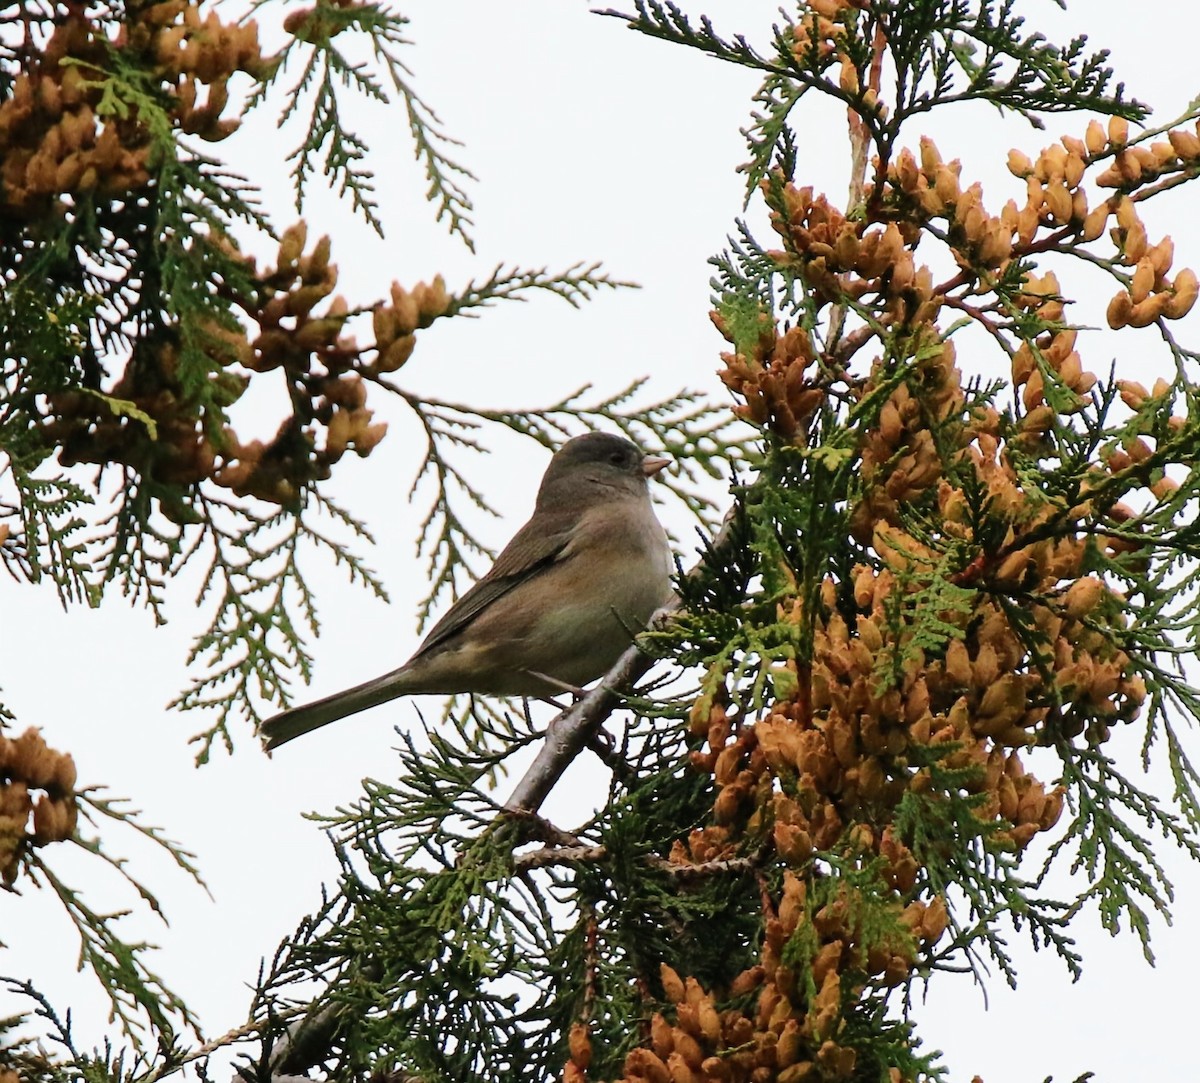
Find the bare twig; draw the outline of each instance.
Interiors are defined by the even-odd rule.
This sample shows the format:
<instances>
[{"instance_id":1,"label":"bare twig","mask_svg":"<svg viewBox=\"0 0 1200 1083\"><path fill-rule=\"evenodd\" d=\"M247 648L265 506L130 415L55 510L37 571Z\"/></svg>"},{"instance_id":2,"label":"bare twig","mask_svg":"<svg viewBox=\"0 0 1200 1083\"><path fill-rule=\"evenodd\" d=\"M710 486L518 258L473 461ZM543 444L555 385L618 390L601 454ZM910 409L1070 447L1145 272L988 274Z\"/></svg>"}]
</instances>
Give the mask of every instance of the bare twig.
<instances>
[{"instance_id":1,"label":"bare twig","mask_svg":"<svg viewBox=\"0 0 1200 1083\"><path fill-rule=\"evenodd\" d=\"M717 859L693 864L679 864L670 862L664 859L658 859L655 863L656 868L679 880L697 879L707 876L723 874L735 874L754 870L759 867L768 851L761 847L756 853L734 858Z\"/></svg>"},{"instance_id":2,"label":"bare twig","mask_svg":"<svg viewBox=\"0 0 1200 1083\"><path fill-rule=\"evenodd\" d=\"M591 742L600 727L618 705L623 695L653 665L653 660L634 643L622 655L598 685L551 722L546 739L534 762L516 785L504 807L507 813L527 814L538 809L574 758ZM660 611L651 622L652 626L668 617L679 604L675 599L672 604Z\"/></svg>"},{"instance_id":3,"label":"bare twig","mask_svg":"<svg viewBox=\"0 0 1200 1083\"><path fill-rule=\"evenodd\" d=\"M513 860L514 869L518 872L554 865L581 862L595 863L604 860L608 855L608 848L602 845L591 846L582 845L569 847L544 847L518 855Z\"/></svg>"},{"instance_id":4,"label":"bare twig","mask_svg":"<svg viewBox=\"0 0 1200 1083\"><path fill-rule=\"evenodd\" d=\"M642 863L658 872L666 874L677 880L699 879L708 876L746 872L758 868L767 851L760 850L755 853L735 858L717 859L696 863L678 863L653 855L647 855L641 859ZM580 862L587 863L601 863L610 857L610 850L602 845L591 846L578 845L574 846L548 846L518 855L513 859L514 869L519 872L556 865Z\"/></svg>"}]
</instances>

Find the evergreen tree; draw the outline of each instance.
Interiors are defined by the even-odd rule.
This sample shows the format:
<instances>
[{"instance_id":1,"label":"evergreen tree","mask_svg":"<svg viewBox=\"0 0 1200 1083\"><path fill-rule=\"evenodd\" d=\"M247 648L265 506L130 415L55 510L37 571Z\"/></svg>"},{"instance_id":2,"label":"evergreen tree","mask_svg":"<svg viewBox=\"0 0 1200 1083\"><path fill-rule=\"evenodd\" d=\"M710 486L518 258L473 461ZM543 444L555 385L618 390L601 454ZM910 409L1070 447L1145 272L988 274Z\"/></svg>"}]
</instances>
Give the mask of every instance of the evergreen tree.
<instances>
[{"instance_id":1,"label":"evergreen tree","mask_svg":"<svg viewBox=\"0 0 1200 1083\"><path fill-rule=\"evenodd\" d=\"M178 1006L141 971L112 984L148 1012L160 1044L131 1060L73 1050L65 1023L41 1002L66 1051L53 1059L16 1047L2 1054L30 1079L157 1079L232 1046L242 1079L525 1080L769 1083L939 1080L947 1073L919 1042L913 987L991 965L1017 983L1006 935L1014 926L1080 971L1070 923L1089 902L1112 932L1128 925L1149 952L1149 914L1167 911L1172 892L1150 836L1200 857L1197 775L1175 730L1200 704L1178 661L1195 643L1197 403L1192 352L1173 331L1197 300L1198 280L1143 223L1142 208L1200 173L1200 108L1158 128L1130 129L1148 116L1081 38L1061 47L1026 29L1008 2L806 0L784 14L763 46L664 3L642 0L622 17L637 32L762 73L747 134L747 201L763 201L776 237L769 242L742 223L714 262L714 323L728 342L721 375L736 404L725 418L685 398L632 414L616 398L592 412L686 452L714 433L717 460L737 441L722 425L736 417L755 431L725 519L677 582L678 602L588 695L548 724L518 705L456 707L453 722L406 741L394 780L369 782L358 804L326 820L341 861L341 878L262 969L246 1028L190 1049L165 1014ZM115 193L94 181L44 189L46 136L4 117L41 117L42 84L7 83L0 128L28 157L4 150L5 199L30 233L5 256L7 281L29 299L4 313L11 355L3 440L21 507L48 507L13 552L64 550L68 598L115 579L152 605L179 559L234 536L244 555L260 535L304 536L304 513L340 452L378 439L361 390L399 368L427 323L519 289L547 287L572 299L607 281L596 273L501 275L453 296L435 281L374 307L375 346L364 350L342 337L351 309L332 302L327 249L285 232L277 269L260 276L225 238L227 218L245 211L207 158L180 156L177 118L155 145L149 110L189 117L195 90L164 105L163 76L131 75L134 26L96 53L48 42L37 59L65 89L76 53L103 75L81 84L126 104L84 150L145 123L146 156L123 150ZM279 576L284 545L261 567L214 558L216 584L238 595L197 648L212 653L214 674L180 704L219 703L218 737L259 690L278 694L280 666L308 664ZM996 207L920 129L925 113L974 99L1029 119L1067 112L1079 133L1007 159L1026 196ZM833 97L847 112L854 179L844 209L806 184L799 127L812 94ZM84 551L54 515L77 515L85 489L35 479L51 458L117 465L127 494L107 519L123 544ZM236 374L292 365L291 420L270 447L244 448L221 420ZM1086 277L1109 276L1108 323L1135 359L1156 348L1172 358L1176 377L1144 387L1134 360L1099 375L1084 366L1089 334L1071 309ZM92 302L94 249L79 247L103 207L136 215L137 285ZM330 2L287 18L298 48L337 73L335 37L348 28L385 35L399 23L378 9ZM573 756L596 753L612 773L606 801L584 824L552 824L538 810ZM327 99L297 161L301 183L319 147L370 216L369 185ZM395 75L451 229L466 230L465 203L424 108ZM41 787L57 839L69 834L74 782L61 759L38 774L6 767L6 795ZM1163 758L1175 785L1167 800L1144 790L1108 750L1115 728L1142 729L1144 759ZM433 511L435 591L446 585L463 533L443 488ZM550 441L577 403L491 419ZM36 816L15 831L9 868L44 874ZM431 456L466 408L405 400L430 420ZM505 798L495 796L498 770L535 743L540 752ZM1074 897L1047 897L1044 877L1065 862L1084 876ZM190 9L178 0L136 26L187 30ZM266 83L277 75L242 44L237 65ZM993 379L965 379L957 365L968 353ZM1026 852L1042 832L1052 840L1040 866ZM163 47L142 43L143 64L162 63ZM11 55L13 69L34 67L28 47ZM51 562L25 556L31 576Z\"/></svg>"}]
</instances>

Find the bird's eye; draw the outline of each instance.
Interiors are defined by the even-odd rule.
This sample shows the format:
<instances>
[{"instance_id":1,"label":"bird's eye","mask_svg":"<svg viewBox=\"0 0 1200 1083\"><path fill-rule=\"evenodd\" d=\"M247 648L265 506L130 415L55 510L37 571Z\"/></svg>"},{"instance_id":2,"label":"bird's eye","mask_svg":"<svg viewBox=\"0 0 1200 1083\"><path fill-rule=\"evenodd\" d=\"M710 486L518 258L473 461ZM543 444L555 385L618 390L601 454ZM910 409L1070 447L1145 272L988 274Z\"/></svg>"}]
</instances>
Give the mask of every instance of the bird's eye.
<instances>
[{"instance_id":1,"label":"bird's eye","mask_svg":"<svg viewBox=\"0 0 1200 1083\"><path fill-rule=\"evenodd\" d=\"M609 457L609 461L614 465L623 465L625 457L623 452L618 451L612 453Z\"/></svg>"}]
</instances>

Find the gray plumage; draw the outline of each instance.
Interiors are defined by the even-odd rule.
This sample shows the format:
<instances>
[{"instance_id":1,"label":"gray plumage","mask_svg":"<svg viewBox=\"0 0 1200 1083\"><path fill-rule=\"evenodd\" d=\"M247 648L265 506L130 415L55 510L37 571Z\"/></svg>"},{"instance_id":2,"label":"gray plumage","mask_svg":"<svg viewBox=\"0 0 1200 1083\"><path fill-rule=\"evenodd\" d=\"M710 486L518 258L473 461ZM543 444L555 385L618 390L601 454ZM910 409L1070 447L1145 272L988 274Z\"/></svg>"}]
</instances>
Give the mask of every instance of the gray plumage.
<instances>
[{"instance_id":1,"label":"gray plumage","mask_svg":"<svg viewBox=\"0 0 1200 1083\"><path fill-rule=\"evenodd\" d=\"M338 719L405 695L473 693L538 697L590 683L611 666L670 593L670 555L665 534L654 513L646 481L668 461L648 458L628 440L608 434L593 433L571 439L554 455L541 482L533 515L498 556L493 567L440 618L410 660L390 673L312 703L280 713L262 723L261 734L268 750Z\"/></svg>"}]
</instances>

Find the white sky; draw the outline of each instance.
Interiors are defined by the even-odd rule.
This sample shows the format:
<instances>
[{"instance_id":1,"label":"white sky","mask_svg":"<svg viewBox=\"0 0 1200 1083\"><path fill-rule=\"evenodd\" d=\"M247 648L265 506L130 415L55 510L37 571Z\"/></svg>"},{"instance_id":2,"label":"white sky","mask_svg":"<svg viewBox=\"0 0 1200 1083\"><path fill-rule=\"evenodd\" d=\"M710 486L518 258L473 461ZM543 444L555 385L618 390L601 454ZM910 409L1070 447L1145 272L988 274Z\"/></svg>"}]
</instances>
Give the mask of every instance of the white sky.
<instances>
[{"instance_id":1,"label":"white sky","mask_svg":"<svg viewBox=\"0 0 1200 1083\"><path fill-rule=\"evenodd\" d=\"M487 406L543 405L588 380L607 393L646 373L657 395L690 385L725 401L715 373L722 344L708 323L708 257L719 249L741 205L744 124L754 75L637 35L564 0L500 4L412 0L410 62L418 89L464 146L460 159L475 172L475 257L432 222L400 109L362 109L360 123L373 143L387 241L381 241L329 198L314 199L306 213L311 235L332 232L342 291L353 305L381 297L394 277L407 285L442 272L452 290L500 263L561 268L578 260L602 259L612 275L641 282L642 290L605 294L579 312L551 297L497 307L478 319L445 321L423 335L401 381L412 391ZM335 864L319 828L301 816L355 801L363 775L388 777L394 726L415 722L412 705L394 704L307 738L268 762L246 731L235 754L196 771L186 739L203 721L163 709L184 683L189 638L204 627L187 584L172 592L170 624L161 629L114 594L99 611L59 611L53 593L0 580L5 701L22 725L41 725L50 744L74 752L83 783L104 783L197 853L211 900L150 849L113 831L106 843L162 896L172 925L130 921L129 933L162 945L154 965L215 1034L242 1022L259 958L309 910ZM1167 852L1178 891L1175 928L1156 925L1157 970L1145 966L1134 937L1108 938L1090 911L1075 923L1086 976L1073 986L1057 959L1014 940L1023 983L1017 994L995 979L983 994L966 976L940 975L914 1013L928 1048L943 1048L954 1080L1067 1081L1090 1069L1102 1080L1195 1078L1190 1026L1200 872ZM322 695L395 667L419 641L412 612L424 586L413 556L415 513L403 504L421 437L404 405L374 393L372 406L392 424L389 438L365 461L347 458L337 471L333 492L368 519L379 544L368 556L394 598L387 608L325 565L316 579L323 628L312 695ZM1031 23L1055 41L1078 32L1111 49L1118 74L1162 123L1179 113L1197 90L1193 53L1200 22L1188 4L1091 0L1063 15L1051 2L1026 3ZM29 975L62 1006L74 1004L82 1038L112 1033L88 981L71 974L76 945L46 897L0 895L1 972ZM1062 133L1082 134L1087 118L1050 117L1044 135L999 120L990 110L962 108L929 126L946 155L964 158L963 178L981 177L993 209L1024 189L1003 170L1007 148L1019 144L1031 155ZM469 466L506 518L479 528L497 545L527 516L546 454L521 440L497 437L493 455ZM293 219L283 156L299 136L257 122L217 149L262 186L264 205L280 227ZM838 110L800 112L804 182L844 200L846 139ZM1190 190L1163 199L1149 232L1174 234L1178 266L1200 264L1200 235ZM713 0L684 7L712 15L719 29L764 42L777 5L770 0ZM98 909L116 909L135 901L89 860L46 852ZM1153 382L1143 334L1134 355L1122 357L1128 338L1081 336L1085 363L1102 373L1114 355L1122 374ZM583 818L578 786L562 785L546 811L568 824ZM686 540L691 530L677 507L663 513ZM1112 292L1097 280L1094 320Z\"/></svg>"}]
</instances>

